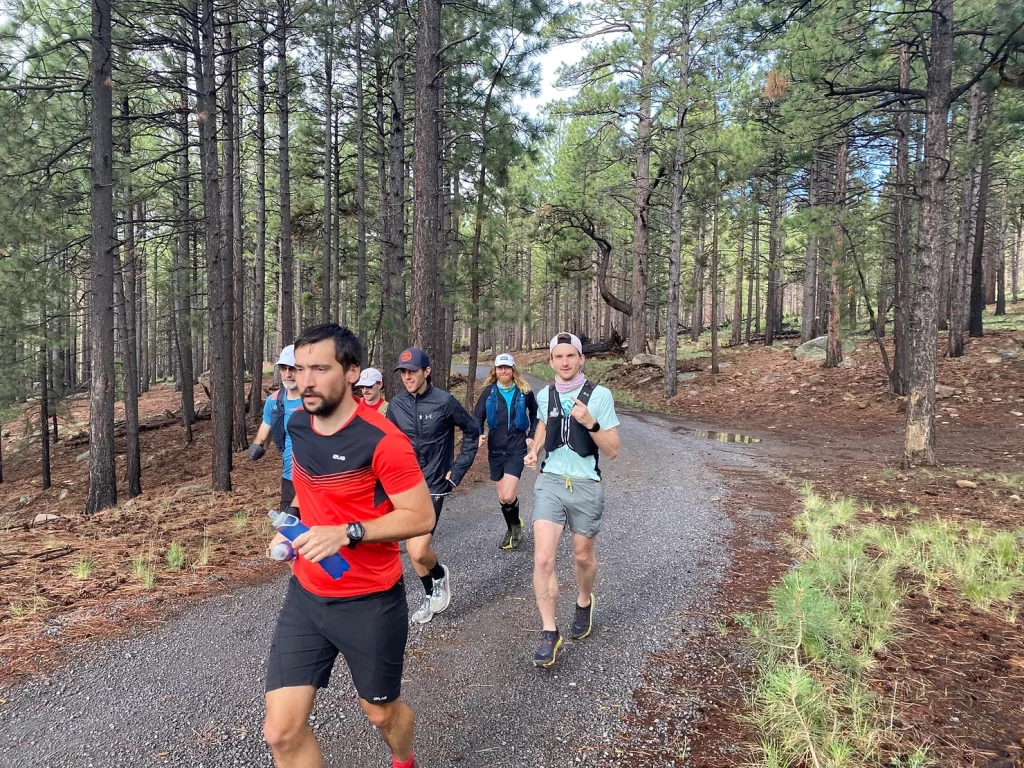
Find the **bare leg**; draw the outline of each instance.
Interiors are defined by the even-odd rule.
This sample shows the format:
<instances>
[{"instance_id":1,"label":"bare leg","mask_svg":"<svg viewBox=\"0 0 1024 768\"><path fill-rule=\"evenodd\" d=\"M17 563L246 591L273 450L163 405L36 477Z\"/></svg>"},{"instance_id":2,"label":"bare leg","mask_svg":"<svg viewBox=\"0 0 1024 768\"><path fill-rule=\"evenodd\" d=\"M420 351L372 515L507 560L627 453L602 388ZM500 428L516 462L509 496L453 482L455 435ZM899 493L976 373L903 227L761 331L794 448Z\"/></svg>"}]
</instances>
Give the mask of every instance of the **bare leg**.
<instances>
[{"instance_id":1,"label":"bare leg","mask_svg":"<svg viewBox=\"0 0 1024 768\"><path fill-rule=\"evenodd\" d=\"M271 748L276 766L280 768L322 768L322 755L314 735L308 724L309 715L315 701L317 688L311 686L296 686L277 689L266 693L266 714L264 726L264 736Z\"/></svg>"},{"instance_id":2,"label":"bare leg","mask_svg":"<svg viewBox=\"0 0 1024 768\"><path fill-rule=\"evenodd\" d=\"M399 762L408 761L412 753L412 747L414 724L414 711L400 699L384 704L375 704L360 698L359 702L370 723L377 727L390 748L393 755Z\"/></svg>"},{"instance_id":3,"label":"bare leg","mask_svg":"<svg viewBox=\"0 0 1024 768\"><path fill-rule=\"evenodd\" d=\"M517 496L517 488L519 479L513 475L504 474L496 484L497 491L499 502L504 504L513 502Z\"/></svg>"},{"instance_id":4,"label":"bare leg","mask_svg":"<svg viewBox=\"0 0 1024 768\"><path fill-rule=\"evenodd\" d=\"M430 546L433 534L426 534L406 540L406 549L412 562L414 569L418 576L423 577L429 574L432 569L437 565L438 559L436 553Z\"/></svg>"},{"instance_id":5,"label":"bare leg","mask_svg":"<svg viewBox=\"0 0 1024 768\"><path fill-rule=\"evenodd\" d=\"M542 618L543 630L552 631L556 629L556 615L558 591L558 582L555 570L555 560L558 542L564 526L545 520L534 520L534 587L538 608Z\"/></svg>"},{"instance_id":6,"label":"bare leg","mask_svg":"<svg viewBox=\"0 0 1024 768\"><path fill-rule=\"evenodd\" d=\"M596 537L587 538L578 534L573 534L574 569L578 592L577 603L581 608L589 606L596 575L597 564L595 552Z\"/></svg>"}]
</instances>

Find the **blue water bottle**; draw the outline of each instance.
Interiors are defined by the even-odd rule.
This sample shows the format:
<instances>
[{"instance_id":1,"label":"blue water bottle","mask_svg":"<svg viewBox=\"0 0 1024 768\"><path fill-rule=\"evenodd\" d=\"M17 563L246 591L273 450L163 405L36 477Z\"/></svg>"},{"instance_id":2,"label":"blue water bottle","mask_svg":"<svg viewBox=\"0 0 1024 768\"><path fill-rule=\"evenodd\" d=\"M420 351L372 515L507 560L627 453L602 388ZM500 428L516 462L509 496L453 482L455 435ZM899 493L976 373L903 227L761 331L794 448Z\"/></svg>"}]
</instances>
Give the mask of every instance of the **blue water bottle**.
<instances>
[{"instance_id":1,"label":"blue water bottle","mask_svg":"<svg viewBox=\"0 0 1024 768\"><path fill-rule=\"evenodd\" d=\"M310 529L296 517L284 511L269 510L268 515L274 528L292 542ZM347 561L338 553L333 553L317 563L334 579L339 579L350 567Z\"/></svg>"}]
</instances>

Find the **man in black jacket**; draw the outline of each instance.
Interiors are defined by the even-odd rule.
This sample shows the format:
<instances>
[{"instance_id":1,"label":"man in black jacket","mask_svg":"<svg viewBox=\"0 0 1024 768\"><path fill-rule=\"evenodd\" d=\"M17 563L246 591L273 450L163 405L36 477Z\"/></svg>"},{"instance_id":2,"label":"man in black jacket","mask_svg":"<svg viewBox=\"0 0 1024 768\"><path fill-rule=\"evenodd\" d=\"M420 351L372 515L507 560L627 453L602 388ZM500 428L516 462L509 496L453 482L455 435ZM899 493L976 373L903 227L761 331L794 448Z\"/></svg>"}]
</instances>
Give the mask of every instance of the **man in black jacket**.
<instances>
[{"instance_id":1,"label":"man in black jacket","mask_svg":"<svg viewBox=\"0 0 1024 768\"><path fill-rule=\"evenodd\" d=\"M459 484L474 461L478 448L480 425L451 394L432 385L430 362L425 352L415 347L402 352L395 370L400 372L406 392L399 394L390 402L386 417L410 438L432 497L437 522L446 496ZM449 569L440 563L431 545L433 530L428 534L407 540L406 547L416 572L421 579L426 594L420 607L411 617L414 622L424 624L448 607L451 597ZM462 441L458 457L453 463L455 426L462 430Z\"/></svg>"}]
</instances>

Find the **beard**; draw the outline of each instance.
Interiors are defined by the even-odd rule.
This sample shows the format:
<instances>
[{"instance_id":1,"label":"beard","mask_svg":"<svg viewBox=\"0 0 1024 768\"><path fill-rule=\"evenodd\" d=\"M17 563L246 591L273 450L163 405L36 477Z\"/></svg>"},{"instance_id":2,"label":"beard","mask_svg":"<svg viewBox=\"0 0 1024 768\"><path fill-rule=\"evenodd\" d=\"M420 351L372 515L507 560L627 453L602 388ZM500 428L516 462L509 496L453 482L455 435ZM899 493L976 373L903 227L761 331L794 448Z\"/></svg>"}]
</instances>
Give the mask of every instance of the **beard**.
<instances>
[{"instance_id":1,"label":"beard","mask_svg":"<svg viewBox=\"0 0 1024 768\"><path fill-rule=\"evenodd\" d=\"M343 401L344 393L339 393L334 397L330 397L321 393L317 392L310 387L302 392L303 406L306 411L312 415L324 418L331 416L337 409ZM318 406L310 408L306 405L305 400L308 397L314 397L319 398L320 402Z\"/></svg>"}]
</instances>

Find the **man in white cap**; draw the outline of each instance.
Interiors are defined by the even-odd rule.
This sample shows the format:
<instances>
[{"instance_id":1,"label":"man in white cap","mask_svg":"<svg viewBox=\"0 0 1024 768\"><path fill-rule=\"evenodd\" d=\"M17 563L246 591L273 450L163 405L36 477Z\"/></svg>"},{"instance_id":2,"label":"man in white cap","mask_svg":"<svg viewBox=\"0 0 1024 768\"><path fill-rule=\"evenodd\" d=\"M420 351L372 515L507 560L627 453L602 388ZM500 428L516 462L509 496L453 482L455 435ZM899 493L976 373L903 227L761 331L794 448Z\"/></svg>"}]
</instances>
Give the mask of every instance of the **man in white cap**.
<instances>
[{"instance_id":1,"label":"man in white cap","mask_svg":"<svg viewBox=\"0 0 1024 768\"><path fill-rule=\"evenodd\" d=\"M592 592L596 574L595 538L600 528L604 507L604 492L598 465L599 454L615 459L619 449L618 422L611 391L587 381L583 371L584 356L579 338L569 333L559 333L550 341L550 364L555 373L555 382L537 393L539 425L524 465L535 469L541 447L547 452L534 488L534 588L542 623L541 640L533 659L534 666L548 667L554 664L562 642L556 621L558 581L555 571L555 561L559 539L566 525L572 532L575 578L578 592L571 634L573 640L582 640L592 631L594 598Z\"/></svg>"},{"instance_id":2,"label":"man in white cap","mask_svg":"<svg viewBox=\"0 0 1024 768\"><path fill-rule=\"evenodd\" d=\"M361 394L363 406L371 408L379 412L382 416L386 415L388 403L382 396L382 373L377 369L370 367L362 370L360 377L355 387Z\"/></svg>"},{"instance_id":3,"label":"man in white cap","mask_svg":"<svg viewBox=\"0 0 1024 768\"><path fill-rule=\"evenodd\" d=\"M297 386L294 350L294 345L289 345L282 350L276 365L280 370L283 387L269 396L264 405L263 420L253 443L248 448L248 459L255 461L264 457L267 440L272 437L275 444L282 455L282 471L280 509L288 509L295 496L292 480L292 443L286 429L287 422L292 413L302 408L302 399Z\"/></svg>"}]
</instances>

